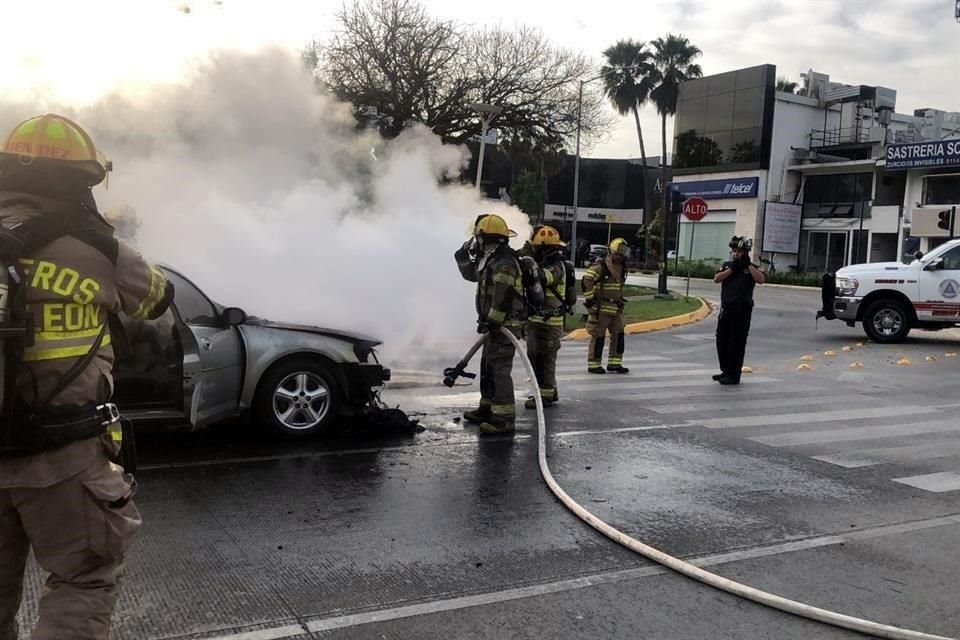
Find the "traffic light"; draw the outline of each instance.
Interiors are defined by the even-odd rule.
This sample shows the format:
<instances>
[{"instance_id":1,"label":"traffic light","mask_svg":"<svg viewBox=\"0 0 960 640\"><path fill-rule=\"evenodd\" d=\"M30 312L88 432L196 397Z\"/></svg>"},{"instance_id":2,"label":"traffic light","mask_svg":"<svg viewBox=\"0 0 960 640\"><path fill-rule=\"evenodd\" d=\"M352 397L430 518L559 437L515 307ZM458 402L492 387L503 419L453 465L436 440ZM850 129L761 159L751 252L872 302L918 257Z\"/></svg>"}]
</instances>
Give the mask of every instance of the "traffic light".
<instances>
[{"instance_id":1,"label":"traffic light","mask_svg":"<svg viewBox=\"0 0 960 640\"><path fill-rule=\"evenodd\" d=\"M952 209L946 209L938 212L938 228L944 230L951 231L951 223Z\"/></svg>"},{"instance_id":2,"label":"traffic light","mask_svg":"<svg viewBox=\"0 0 960 640\"><path fill-rule=\"evenodd\" d=\"M670 193L670 213L674 215L681 215L683 208L683 203L686 197L682 193L675 188L671 188Z\"/></svg>"}]
</instances>

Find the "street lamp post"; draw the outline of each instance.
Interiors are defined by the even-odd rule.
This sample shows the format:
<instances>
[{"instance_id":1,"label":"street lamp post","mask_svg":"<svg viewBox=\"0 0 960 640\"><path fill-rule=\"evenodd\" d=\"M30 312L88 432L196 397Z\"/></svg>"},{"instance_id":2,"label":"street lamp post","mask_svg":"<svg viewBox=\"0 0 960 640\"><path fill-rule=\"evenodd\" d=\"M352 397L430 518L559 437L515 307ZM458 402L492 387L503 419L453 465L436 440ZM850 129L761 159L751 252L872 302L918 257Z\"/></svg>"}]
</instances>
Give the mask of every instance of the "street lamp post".
<instances>
[{"instance_id":1,"label":"street lamp post","mask_svg":"<svg viewBox=\"0 0 960 640\"><path fill-rule=\"evenodd\" d=\"M485 146L485 142L490 122L498 115L502 112L502 108L497 106L479 103L473 103L467 106L479 113L481 117L482 129L477 169L476 182L476 188L479 192L480 189L484 159Z\"/></svg>"},{"instance_id":2,"label":"street lamp post","mask_svg":"<svg viewBox=\"0 0 960 640\"><path fill-rule=\"evenodd\" d=\"M576 126L576 139L573 213L571 235L571 256L576 265L578 211L579 205L580 167L580 143L582 123L582 109L584 85L612 74L624 71L632 71L639 68L633 67L622 69L613 69L585 80L579 80L578 103ZM644 184L644 191L648 186Z\"/></svg>"}]
</instances>

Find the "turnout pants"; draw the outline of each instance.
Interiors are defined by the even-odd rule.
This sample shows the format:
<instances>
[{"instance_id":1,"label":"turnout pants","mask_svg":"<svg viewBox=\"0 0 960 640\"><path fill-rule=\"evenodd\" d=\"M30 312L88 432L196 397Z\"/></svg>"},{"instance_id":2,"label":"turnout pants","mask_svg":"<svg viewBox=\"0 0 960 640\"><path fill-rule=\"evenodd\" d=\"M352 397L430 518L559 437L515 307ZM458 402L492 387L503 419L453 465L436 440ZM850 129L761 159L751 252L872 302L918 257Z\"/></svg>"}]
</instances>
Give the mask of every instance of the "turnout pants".
<instances>
[{"instance_id":1,"label":"turnout pants","mask_svg":"<svg viewBox=\"0 0 960 640\"><path fill-rule=\"evenodd\" d=\"M608 353L608 367L617 367L621 365L625 339L623 314L591 313L588 317L586 329L591 338L588 349L588 368L602 367L602 358L606 335L609 331L610 337L610 345Z\"/></svg>"},{"instance_id":2,"label":"turnout pants","mask_svg":"<svg viewBox=\"0 0 960 640\"><path fill-rule=\"evenodd\" d=\"M746 305L725 305L721 307L716 330L716 344L719 364L721 370L726 377L740 381L746 345L750 327L753 304Z\"/></svg>"},{"instance_id":3,"label":"turnout pants","mask_svg":"<svg viewBox=\"0 0 960 640\"><path fill-rule=\"evenodd\" d=\"M26 560L31 547L40 566L49 574L39 602L39 619L30 638L34 640L103 640L108 638L111 614L120 589L124 556L141 524L140 516L132 501L133 490L119 468L109 462L103 449L97 447L98 456L79 474L50 486L41 488L0 487L0 640L18 640L16 616L20 605Z\"/></svg>"},{"instance_id":4,"label":"turnout pants","mask_svg":"<svg viewBox=\"0 0 960 640\"><path fill-rule=\"evenodd\" d=\"M527 354L533 365L541 396L544 401L558 401L558 393L556 377L556 368L557 354L560 348L564 328L541 323L530 322L527 329Z\"/></svg>"},{"instance_id":5,"label":"turnout pants","mask_svg":"<svg viewBox=\"0 0 960 640\"><path fill-rule=\"evenodd\" d=\"M512 423L515 419L516 411L512 370L516 347L498 329L492 332L483 347L481 361L480 382L481 398L480 405L481 411L490 411L491 423ZM520 327L507 327L515 336L520 337Z\"/></svg>"}]
</instances>

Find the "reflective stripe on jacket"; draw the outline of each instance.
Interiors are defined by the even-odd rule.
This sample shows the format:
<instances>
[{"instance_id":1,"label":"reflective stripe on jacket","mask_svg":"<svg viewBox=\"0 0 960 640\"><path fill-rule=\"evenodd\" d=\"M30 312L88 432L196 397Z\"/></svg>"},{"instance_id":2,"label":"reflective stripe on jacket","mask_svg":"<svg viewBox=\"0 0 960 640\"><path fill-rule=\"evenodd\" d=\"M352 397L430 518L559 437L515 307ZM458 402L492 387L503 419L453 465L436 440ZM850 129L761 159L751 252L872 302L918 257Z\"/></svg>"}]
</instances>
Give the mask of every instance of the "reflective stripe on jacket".
<instances>
[{"instance_id":1,"label":"reflective stripe on jacket","mask_svg":"<svg viewBox=\"0 0 960 640\"><path fill-rule=\"evenodd\" d=\"M518 260L508 246L502 244L488 259L478 274L478 284L476 300L476 307L480 321L511 327L521 326L524 309L522 276Z\"/></svg>"},{"instance_id":2,"label":"reflective stripe on jacket","mask_svg":"<svg viewBox=\"0 0 960 640\"><path fill-rule=\"evenodd\" d=\"M167 308L173 293L162 272L150 265L130 246L113 238L105 223L97 235L100 249L74 236L62 236L21 259L17 270L22 282L20 295L33 322L33 344L24 349L23 364L17 376L17 386L21 397L29 404L41 401L58 385L61 378L100 341L100 346L91 364L83 371L51 402L51 406L84 406L109 400L113 389L112 369L114 357L108 325L108 314L122 312L136 319L155 318ZM18 204L0 208L0 219L42 215L42 210L28 204ZM90 215L82 210L77 215ZM105 254L103 246L110 248Z\"/></svg>"},{"instance_id":3,"label":"reflective stripe on jacket","mask_svg":"<svg viewBox=\"0 0 960 640\"><path fill-rule=\"evenodd\" d=\"M566 284L566 270L563 263L562 257L557 256L545 261L540 266L544 284L545 302L543 306L545 311L555 311L563 305L563 300ZM545 320L543 316L530 316L530 322L537 324L562 328L564 321L563 315L553 315Z\"/></svg>"},{"instance_id":4,"label":"reflective stripe on jacket","mask_svg":"<svg viewBox=\"0 0 960 640\"><path fill-rule=\"evenodd\" d=\"M597 262L586 270L583 280L586 305L590 306L591 302L595 301L599 304L590 308L593 313L617 314L621 312L618 302L622 299L626 275L625 269L614 266L605 259Z\"/></svg>"}]
</instances>

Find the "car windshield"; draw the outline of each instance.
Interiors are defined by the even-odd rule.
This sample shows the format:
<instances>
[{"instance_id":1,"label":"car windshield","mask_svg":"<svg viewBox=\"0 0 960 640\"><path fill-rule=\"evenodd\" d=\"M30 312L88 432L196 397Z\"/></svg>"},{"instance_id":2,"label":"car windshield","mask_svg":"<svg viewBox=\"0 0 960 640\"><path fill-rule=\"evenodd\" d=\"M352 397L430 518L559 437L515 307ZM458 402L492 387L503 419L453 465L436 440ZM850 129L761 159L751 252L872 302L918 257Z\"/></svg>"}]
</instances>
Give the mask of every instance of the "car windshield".
<instances>
[{"instance_id":1,"label":"car windshield","mask_svg":"<svg viewBox=\"0 0 960 640\"><path fill-rule=\"evenodd\" d=\"M922 258L922 262L926 265L940 257L950 250L960 246L960 241L955 241L953 242L948 242L941 245L932 250Z\"/></svg>"}]
</instances>

